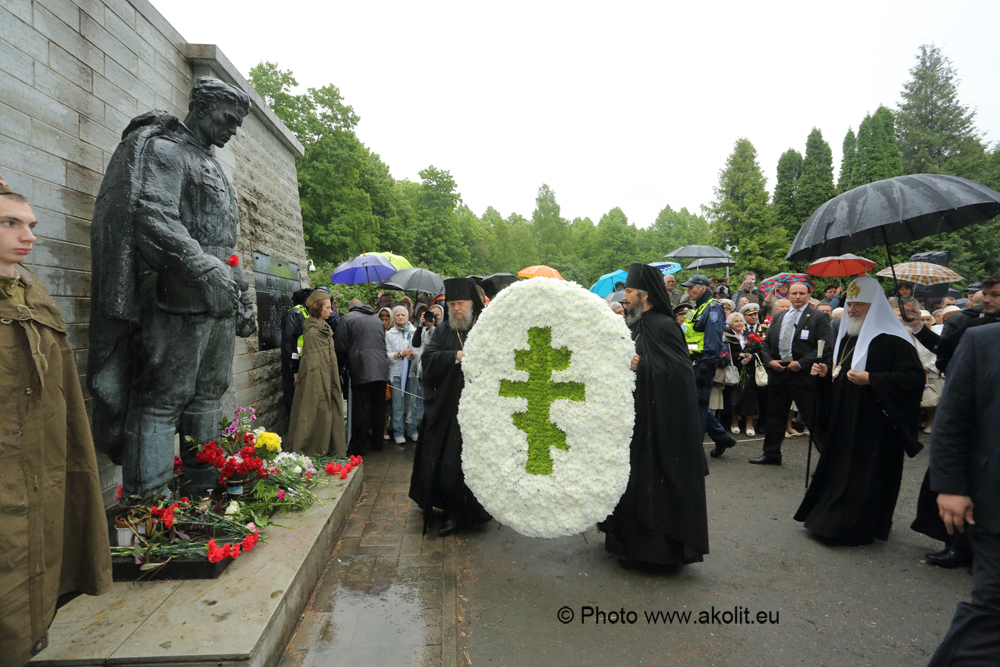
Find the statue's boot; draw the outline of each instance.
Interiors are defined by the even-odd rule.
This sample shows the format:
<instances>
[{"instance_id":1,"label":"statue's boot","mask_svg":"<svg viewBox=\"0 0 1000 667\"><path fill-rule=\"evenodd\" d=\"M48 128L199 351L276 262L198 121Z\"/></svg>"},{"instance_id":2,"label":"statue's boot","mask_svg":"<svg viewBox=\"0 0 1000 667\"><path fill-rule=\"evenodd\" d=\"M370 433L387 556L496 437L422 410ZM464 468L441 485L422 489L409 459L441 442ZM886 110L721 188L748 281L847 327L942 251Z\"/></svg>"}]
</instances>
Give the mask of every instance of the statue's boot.
<instances>
[{"instance_id":1,"label":"statue's boot","mask_svg":"<svg viewBox=\"0 0 1000 667\"><path fill-rule=\"evenodd\" d=\"M164 487L171 481L173 474L175 429L150 431L137 434L133 433L128 434L131 446L126 446L123 452L122 459L123 494L127 496L141 494Z\"/></svg>"},{"instance_id":2,"label":"statue's boot","mask_svg":"<svg viewBox=\"0 0 1000 667\"><path fill-rule=\"evenodd\" d=\"M221 434L220 421L223 412L219 409L205 412L186 412L182 415L179 426L180 438L180 455L183 465L181 493L189 497L201 497L207 495L209 489L217 488L219 472L212 464L196 462L197 447L189 445L186 441L186 435L193 438L200 444L217 440Z\"/></svg>"}]
</instances>

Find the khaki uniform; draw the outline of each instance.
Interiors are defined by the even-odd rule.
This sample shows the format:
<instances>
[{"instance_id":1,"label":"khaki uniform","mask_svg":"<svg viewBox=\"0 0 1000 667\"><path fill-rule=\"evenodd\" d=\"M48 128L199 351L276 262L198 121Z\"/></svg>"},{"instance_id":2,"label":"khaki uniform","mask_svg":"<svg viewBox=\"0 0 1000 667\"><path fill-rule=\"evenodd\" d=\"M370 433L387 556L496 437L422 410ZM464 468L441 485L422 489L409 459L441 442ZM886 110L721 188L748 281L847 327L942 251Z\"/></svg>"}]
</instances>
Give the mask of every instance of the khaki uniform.
<instances>
[{"instance_id":1,"label":"khaki uniform","mask_svg":"<svg viewBox=\"0 0 1000 667\"><path fill-rule=\"evenodd\" d=\"M343 403L337 359L334 348L333 333L326 321L310 318L305 320L303 328L303 345L298 373L299 379L291 412L287 440L291 451L312 457L337 455L345 457L347 450Z\"/></svg>"},{"instance_id":2,"label":"khaki uniform","mask_svg":"<svg viewBox=\"0 0 1000 667\"><path fill-rule=\"evenodd\" d=\"M67 342L65 322L39 279L19 266L20 280L0 276L0 426L0 654L3 665L20 666L47 645L47 632L61 595L76 592L98 595L110 589L112 579L108 534L94 448L74 356Z\"/></svg>"}]
</instances>

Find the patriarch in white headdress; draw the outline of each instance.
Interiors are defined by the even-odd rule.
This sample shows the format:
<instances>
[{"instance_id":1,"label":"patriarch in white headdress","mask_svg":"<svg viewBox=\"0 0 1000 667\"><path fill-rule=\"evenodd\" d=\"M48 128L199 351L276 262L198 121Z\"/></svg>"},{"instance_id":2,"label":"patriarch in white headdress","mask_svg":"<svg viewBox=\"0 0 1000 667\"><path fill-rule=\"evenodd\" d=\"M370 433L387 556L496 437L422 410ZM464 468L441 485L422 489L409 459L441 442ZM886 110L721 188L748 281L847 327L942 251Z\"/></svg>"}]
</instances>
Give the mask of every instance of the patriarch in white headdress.
<instances>
[{"instance_id":1,"label":"patriarch in white headdress","mask_svg":"<svg viewBox=\"0 0 1000 667\"><path fill-rule=\"evenodd\" d=\"M865 371L869 346L876 336L886 334L899 337L914 345L912 336L895 314L879 283L874 278L863 276L854 280L846 290L847 302L847 312L845 320L839 330L833 357L835 365L832 376L837 377L841 371L839 360L845 358L852 350L846 350L841 354L845 338L856 337L850 371Z\"/></svg>"}]
</instances>

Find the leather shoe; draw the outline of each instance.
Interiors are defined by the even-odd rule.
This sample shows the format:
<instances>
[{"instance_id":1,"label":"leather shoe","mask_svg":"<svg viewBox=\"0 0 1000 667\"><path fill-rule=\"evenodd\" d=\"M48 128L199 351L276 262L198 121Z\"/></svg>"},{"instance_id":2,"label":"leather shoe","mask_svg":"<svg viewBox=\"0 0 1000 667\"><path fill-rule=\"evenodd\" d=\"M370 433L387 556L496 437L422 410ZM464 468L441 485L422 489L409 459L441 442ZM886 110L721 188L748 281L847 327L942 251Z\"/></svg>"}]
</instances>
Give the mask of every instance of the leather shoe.
<instances>
[{"instance_id":1,"label":"leather shoe","mask_svg":"<svg viewBox=\"0 0 1000 667\"><path fill-rule=\"evenodd\" d=\"M458 522L454 519L449 517L444 520L443 524L439 530L439 536L445 537L456 532L459 526Z\"/></svg>"},{"instance_id":2,"label":"leather shoe","mask_svg":"<svg viewBox=\"0 0 1000 667\"><path fill-rule=\"evenodd\" d=\"M714 458L721 457L726 450L727 449L735 446L737 443L735 439L730 439L729 441L721 444L716 444L715 448L709 454Z\"/></svg>"},{"instance_id":3,"label":"leather shoe","mask_svg":"<svg viewBox=\"0 0 1000 667\"><path fill-rule=\"evenodd\" d=\"M761 456L749 459L749 463L761 465L782 465L782 458L779 456L772 456L765 454Z\"/></svg>"},{"instance_id":4,"label":"leather shoe","mask_svg":"<svg viewBox=\"0 0 1000 667\"><path fill-rule=\"evenodd\" d=\"M926 554L925 558L927 562L937 566L950 569L954 568L971 566L972 562L972 554L964 550L959 550L949 546L939 552Z\"/></svg>"}]
</instances>

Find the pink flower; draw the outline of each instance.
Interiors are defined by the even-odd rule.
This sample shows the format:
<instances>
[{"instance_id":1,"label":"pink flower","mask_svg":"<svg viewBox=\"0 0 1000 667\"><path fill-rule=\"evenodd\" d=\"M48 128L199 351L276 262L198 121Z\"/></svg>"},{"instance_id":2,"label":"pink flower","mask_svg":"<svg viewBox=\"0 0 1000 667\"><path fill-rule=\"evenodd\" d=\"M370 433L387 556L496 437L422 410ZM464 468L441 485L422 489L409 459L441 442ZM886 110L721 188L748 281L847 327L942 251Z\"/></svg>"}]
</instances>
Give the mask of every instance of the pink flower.
<instances>
[{"instance_id":1,"label":"pink flower","mask_svg":"<svg viewBox=\"0 0 1000 667\"><path fill-rule=\"evenodd\" d=\"M279 489L277 493L277 497L282 500L284 499L286 495L284 490L280 489Z\"/></svg>"}]
</instances>

